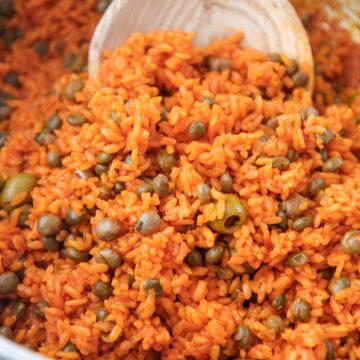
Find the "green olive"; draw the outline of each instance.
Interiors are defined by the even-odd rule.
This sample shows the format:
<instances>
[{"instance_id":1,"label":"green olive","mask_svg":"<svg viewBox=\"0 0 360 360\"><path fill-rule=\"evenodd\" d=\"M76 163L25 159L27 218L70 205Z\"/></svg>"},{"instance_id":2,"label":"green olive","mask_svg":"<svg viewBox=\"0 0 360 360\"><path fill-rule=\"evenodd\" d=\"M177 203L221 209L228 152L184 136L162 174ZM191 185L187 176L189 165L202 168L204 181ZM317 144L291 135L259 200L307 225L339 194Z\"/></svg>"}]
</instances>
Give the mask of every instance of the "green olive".
<instances>
[{"instance_id":1,"label":"green olive","mask_svg":"<svg viewBox=\"0 0 360 360\"><path fill-rule=\"evenodd\" d=\"M328 144L334 140L335 139L335 135L334 134L331 130L327 128L324 133L320 134L316 134L317 137L321 139L324 144Z\"/></svg>"},{"instance_id":2,"label":"green olive","mask_svg":"<svg viewBox=\"0 0 360 360\"><path fill-rule=\"evenodd\" d=\"M210 188L207 184L203 183L202 183L198 185L196 189L198 197L201 202L202 203L206 203L210 198Z\"/></svg>"},{"instance_id":3,"label":"green olive","mask_svg":"<svg viewBox=\"0 0 360 360\"><path fill-rule=\"evenodd\" d=\"M106 200L113 199L116 195L115 191L108 186L109 185L100 185L98 189L99 189L99 198L103 200Z\"/></svg>"},{"instance_id":4,"label":"green olive","mask_svg":"<svg viewBox=\"0 0 360 360\"><path fill-rule=\"evenodd\" d=\"M158 174L153 180L152 185L154 190L159 196L160 197L164 197L168 195L169 195L170 190L169 189L169 181L167 177L163 174Z\"/></svg>"},{"instance_id":5,"label":"green olive","mask_svg":"<svg viewBox=\"0 0 360 360\"><path fill-rule=\"evenodd\" d=\"M66 117L68 123L73 126L82 126L86 121L86 119L84 115L79 113L72 113L68 115L67 118Z\"/></svg>"},{"instance_id":6,"label":"green olive","mask_svg":"<svg viewBox=\"0 0 360 360\"><path fill-rule=\"evenodd\" d=\"M162 287L160 281L157 279L151 278L147 278L142 282L141 286L144 290L146 294L152 289L154 289L156 298L157 298L161 295L162 291Z\"/></svg>"},{"instance_id":7,"label":"green olive","mask_svg":"<svg viewBox=\"0 0 360 360\"><path fill-rule=\"evenodd\" d=\"M47 155L47 161L50 168L58 168L62 166L62 158L61 154L57 151L49 151Z\"/></svg>"},{"instance_id":8,"label":"green olive","mask_svg":"<svg viewBox=\"0 0 360 360\"><path fill-rule=\"evenodd\" d=\"M23 321L23 320L25 316L26 309L25 305L21 302L16 302L12 304L10 308L11 314L16 316L16 320L19 321Z\"/></svg>"},{"instance_id":9,"label":"green olive","mask_svg":"<svg viewBox=\"0 0 360 360\"><path fill-rule=\"evenodd\" d=\"M329 281L328 286L328 290L331 294L335 294L337 292L342 290L346 288L349 288L351 284L349 278L345 276L344 276L337 278L333 278Z\"/></svg>"},{"instance_id":10,"label":"green olive","mask_svg":"<svg viewBox=\"0 0 360 360\"><path fill-rule=\"evenodd\" d=\"M1 275L0 276L0 295L7 295L15 291L19 282L18 276L13 272L6 272Z\"/></svg>"},{"instance_id":11,"label":"green olive","mask_svg":"<svg viewBox=\"0 0 360 360\"><path fill-rule=\"evenodd\" d=\"M310 183L308 187L308 191L309 195L313 198L314 197L318 194L319 191L324 190L327 186L325 181L321 178L314 178Z\"/></svg>"},{"instance_id":12,"label":"green olive","mask_svg":"<svg viewBox=\"0 0 360 360\"><path fill-rule=\"evenodd\" d=\"M64 352L75 352L79 353L79 351L75 344L71 343L73 342L68 342L66 346L61 350Z\"/></svg>"},{"instance_id":13,"label":"green olive","mask_svg":"<svg viewBox=\"0 0 360 360\"><path fill-rule=\"evenodd\" d=\"M287 170L290 164L290 161L285 157L276 157L272 159L272 167L277 169L281 171Z\"/></svg>"},{"instance_id":14,"label":"green olive","mask_svg":"<svg viewBox=\"0 0 360 360\"><path fill-rule=\"evenodd\" d=\"M122 261L120 256L115 250L111 249L103 248L95 255L95 259L100 263L104 263L108 266L109 270L113 271L118 267L120 266Z\"/></svg>"},{"instance_id":15,"label":"green olive","mask_svg":"<svg viewBox=\"0 0 360 360\"><path fill-rule=\"evenodd\" d=\"M99 321L104 321L108 315L108 311L105 309L101 307L98 307L95 311L96 316L96 320Z\"/></svg>"},{"instance_id":16,"label":"green olive","mask_svg":"<svg viewBox=\"0 0 360 360\"><path fill-rule=\"evenodd\" d=\"M283 294L278 294L272 301L272 306L275 310L279 310L283 308L285 304L286 300L285 295Z\"/></svg>"},{"instance_id":17,"label":"green olive","mask_svg":"<svg viewBox=\"0 0 360 360\"><path fill-rule=\"evenodd\" d=\"M313 226L313 217L311 216L306 216L296 219L292 224L292 229L298 232L302 232L305 228Z\"/></svg>"},{"instance_id":18,"label":"green olive","mask_svg":"<svg viewBox=\"0 0 360 360\"><path fill-rule=\"evenodd\" d=\"M303 265L309 261L307 255L303 252L296 252L288 255L285 261L286 266L289 266L294 268L298 266L302 266Z\"/></svg>"},{"instance_id":19,"label":"green olive","mask_svg":"<svg viewBox=\"0 0 360 360\"><path fill-rule=\"evenodd\" d=\"M240 348L241 348L247 351L252 347L254 343L254 339L253 335L248 327L244 325L240 325L236 330L234 334L234 339Z\"/></svg>"},{"instance_id":20,"label":"green olive","mask_svg":"<svg viewBox=\"0 0 360 360\"><path fill-rule=\"evenodd\" d=\"M113 218L107 217L98 221L94 228L94 232L95 234L100 240L109 241L113 240L120 236L122 232L122 227L120 223L115 219Z\"/></svg>"},{"instance_id":21,"label":"green olive","mask_svg":"<svg viewBox=\"0 0 360 360\"><path fill-rule=\"evenodd\" d=\"M86 250L78 250L72 247L66 247L65 252L65 256L70 259L71 259L77 262L83 262L89 259L89 252Z\"/></svg>"},{"instance_id":22,"label":"green olive","mask_svg":"<svg viewBox=\"0 0 360 360\"><path fill-rule=\"evenodd\" d=\"M139 217L135 225L135 228L140 234L145 235L150 235L158 231L160 227L161 223L161 219L158 213L154 210L145 210Z\"/></svg>"},{"instance_id":23,"label":"green olive","mask_svg":"<svg viewBox=\"0 0 360 360\"><path fill-rule=\"evenodd\" d=\"M64 93L67 99L70 100L74 100L75 98L75 94L78 92L83 90L84 86L84 84L82 80L73 80L69 82L68 82L65 88Z\"/></svg>"},{"instance_id":24,"label":"green olive","mask_svg":"<svg viewBox=\"0 0 360 360\"><path fill-rule=\"evenodd\" d=\"M25 204L19 208L20 212L18 219L17 226L21 229L23 229L27 227L26 223L31 212L31 206L27 204ZM10 212L9 217L11 219L15 211L18 211L16 210L15 209Z\"/></svg>"},{"instance_id":25,"label":"green olive","mask_svg":"<svg viewBox=\"0 0 360 360\"><path fill-rule=\"evenodd\" d=\"M285 212L287 216L291 218L298 217L304 214L306 210L302 209L299 208L302 206L300 206L303 202L307 202L307 199L299 194L295 193L289 196L286 200L281 203L281 209Z\"/></svg>"},{"instance_id":26,"label":"green olive","mask_svg":"<svg viewBox=\"0 0 360 360\"><path fill-rule=\"evenodd\" d=\"M299 71L292 75L292 79L294 83L295 87L303 87L308 83L309 79L308 75L306 73Z\"/></svg>"},{"instance_id":27,"label":"green olive","mask_svg":"<svg viewBox=\"0 0 360 360\"><path fill-rule=\"evenodd\" d=\"M280 316L279 316L275 314L269 316L266 321L265 323L266 327L272 330L274 330L276 335L280 335L284 330L284 323Z\"/></svg>"},{"instance_id":28,"label":"green olive","mask_svg":"<svg viewBox=\"0 0 360 360\"><path fill-rule=\"evenodd\" d=\"M346 232L342 238L341 239L341 246L343 251L351 255L356 255L360 254L360 231L358 230L352 230L347 232Z\"/></svg>"},{"instance_id":29,"label":"green olive","mask_svg":"<svg viewBox=\"0 0 360 360\"><path fill-rule=\"evenodd\" d=\"M199 250L195 248L186 256L186 260L189 266L202 266L203 264L203 259L201 254Z\"/></svg>"},{"instance_id":30,"label":"green olive","mask_svg":"<svg viewBox=\"0 0 360 360\"><path fill-rule=\"evenodd\" d=\"M172 154L168 154L166 150L167 149L162 149L160 150L159 150L156 157L157 159L158 164L163 171L165 172L169 172L173 169L172 168L176 166L176 160L174 155Z\"/></svg>"},{"instance_id":31,"label":"green olive","mask_svg":"<svg viewBox=\"0 0 360 360\"><path fill-rule=\"evenodd\" d=\"M58 114L52 114L47 120L45 124L45 128L50 131L53 131L57 129L61 128L62 122Z\"/></svg>"},{"instance_id":32,"label":"green olive","mask_svg":"<svg viewBox=\"0 0 360 360\"><path fill-rule=\"evenodd\" d=\"M192 140L196 140L201 139L205 135L207 130L207 126L201 121L196 121L192 123L189 129L189 135Z\"/></svg>"},{"instance_id":33,"label":"green olive","mask_svg":"<svg viewBox=\"0 0 360 360\"><path fill-rule=\"evenodd\" d=\"M209 265L213 265L219 262L222 258L224 250L225 247L223 243L218 243L215 243L213 247L207 250L205 254L205 263Z\"/></svg>"},{"instance_id":34,"label":"green olive","mask_svg":"<svg viewBox=\"0 0 360 360\"><path fill-rule=\"evenodd\" d=\"M103 299L104 300L109 298L112 294L113 290L112 286L108 283L103 282L101 281L97 281L93 286L92 290L95 295L101 299Z\"/></svg>"},{"instance_id":35,"label":"green olive","mask_svg":"<svg viewBox=\"0 0 360 360\"><path fill-rule=\"evenodd\" d=\"M31 202L31 190L35 187L37 180L35 176L30 174L21 173L14 175L8 179L3 188L0 197L0 204L1 208L9 212L15 208L20 206ZM10 204L15 197L25 191L27 195L23 201L15 206Z\"/></svg>"},{"instance_id":36,"label":"green olive","mask_svg":"<svg viewBox=\"0 0 360 360\"><path fill-rule=\"evenodd\" d=\"M319 116L319 113L314 107L307 105L303 107L299 110L299 113L301 117L302 121L304 121L311 115Z\"/></svg>"},{"instance_id":37,"label":"green olive","mask_svg":"<svg viewBox=\"0 0 360 360\"><path fill-rule=\"evenodd\" d=\"M39 219L37 225L37 229L41 235L46 235L44 236L53 235L59 233L62 227L62 223L61 219L58 215L54 214L45 214Z\"/></svg>"},{"instance_id":38,"label":"green olive","mask_svg":"<svg viewBox=\"0 0 360 360\"><path fill-rule=\"evenodd\" d=\"M50 305L47 301L43 300L41 300L34 306L33 311L34 316L42 320L44 320L46 319L45 315L45 311L46 307L49 307Z\"/></svg>"},{"instance_id":39,"label":"green olive","mask_svg":"<svg viewBox=\"0 0 360 360\"><path fill-rule=\"evenodd\" d=\"M292 305L292 310L295 318L303 322L307 322L309 320L310 316L310 311L311 309L308 303L302 299L300 298L296 298Z\"/></svg>"},{"instance_id":40,"label":"green olive","mask_svg":"<svg viewBox=\"0 0 360 360\"><path fill-rule=\"evenodd\" d=\"M98 164L107 164L111 162L114 159L115 155L116 154L111 154L104 152L100 152L97 156L97 158L96 159Z\"/></svg>"},{"instance_id":41,"label":"green olive","mask_svg":"<svg viewBox=\"0 0 360 360\"><path fill-rule=\"evenodd\" d=\"M227 193L228 193L232 192L233 188L233 180L231 176L228 172L225 172L220 178L220 183L222 191L222 192Z\"/></svg>"},{"instance_id":42,"label":"green olive","mask_svg":"<svg viewBox=\"0 0 360 360\"><path fill-rule=\"evenodd\" d=\"M237 196L230 194L226 195L225 209L225 213L223 218L219 220L215 220L210 222L209 223L210 228L216 232L222 234L232 234L236 231L240 229L242 225L246 223L247 219L247 211L245 207L241 201ZM214 204L217 206L217 203Z\"/></svg>"},{"instance_id":43,"label":"green olive","mask_svg":"<svg viewBox=\"0 0 360 360\"><path fill-rule=\"evenodd\" d=\"M54 235L50 235L48 236L42 236L42 243L45 249L50 251L55 252L59 250L61 245L56 239L56 236Z\"/></svg>"},{"instance_id":44,"label":"green olive","mask_svg":"<svg viewBox=\"0 0 360 360\"><path fill-rule=\"evenodd\" d=\"M12 331L9 327L3 326L1 326L0 329L0 336L5 337L11 340L13 340L14 336Z\"/></svg>"},{"instance_id":45,"label":"green olive","mask_svg":"<svg viewBox=\"0 0 360 360\"><path fill-rule=\"evenodd\" d=\"M323 172L335 172L337 171L342 167L343 163L343 159L339 157L334 157L332 158L331 158L324 163L322 169Z\"/></svg>"}]
</instances>

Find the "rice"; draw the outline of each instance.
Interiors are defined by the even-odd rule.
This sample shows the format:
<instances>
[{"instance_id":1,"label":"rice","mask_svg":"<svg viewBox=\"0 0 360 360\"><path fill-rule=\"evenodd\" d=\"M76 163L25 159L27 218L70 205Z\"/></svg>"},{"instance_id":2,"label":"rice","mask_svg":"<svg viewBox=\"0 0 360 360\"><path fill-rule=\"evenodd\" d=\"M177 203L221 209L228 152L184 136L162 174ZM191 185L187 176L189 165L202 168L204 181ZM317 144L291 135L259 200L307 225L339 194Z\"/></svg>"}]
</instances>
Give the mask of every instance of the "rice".
<instances>
[{"instance_id":1,"label":"rice","mask_svg":"<svg viewBox=\"0 0 360 360\"><path fill-rule=\"evenodd\" d=\"M0 151L0 171L5 181L17 173L35 174L38 183L31 191L31 211L24 223L21 216L27 192L22 190L11 199L12 213L0 209L0 275L9 272L17 273L19 283L14 291L1 295L1 325L10 329L15 341L51 358L62 359L276 359L360 359L360 270L359 255L345 252L341 240L347 231L360 229L360 204L359 125L360 109L359 82L348 73L359 70L360 49L334 19L324 28L325 14L314 3L308 10L307 25L317 67L314 95L295 85L289 69L294 63L284 54L280 54L281 62L267 61L267 55L241 47L241 32L199 50L192 43L193 34L180 31L154 31L148 34L133 33L119 49L107 54L97 79L88 79L86 68L76 68L86 56L90 38L100 16L94 12L95 1L78 2L67 0L56 1L14 1L15 13L5 26L25 28L25 34L8 48L0 41L0 88L14 96L5 102L11 109L10 117L0 123L0 130L10 132ZM236 230L221 234L215 222L223 220L230 208L229 195L223 190L221 177L227 171L232 177L232 193L242 205L248 217ZM46 249L38 220L49 212L60 217L63 225L54 235L56 251ZM137 188L161 172L170 180L165 197L154 191L139 193ZM140 215L150 208L160 215L159 227L150 234L142 234L138 222ZM113 218L121 231L114 237L105 240L94 226L106 218ZM112 249L121 259L113 272L97 254L104 249ZM58 115L61 125L40 141L38 136L53 113ZM163 170L157 155L161 148L176 160L169 172ZM300 193L305 199L296 210L303 215L292 216L285 202ZM192 140L188 130L196 120L205 124L206 132L200 139ZM336 291L329 289L329 278L346 277L351 285ZM10 69L18 72L21 86L17 88L2 81ZM320 176L327 185L312 197L308 190L310 182ZM62 167L52 168L47 157L49 151L58 151L62 157ZM84 88L69 99L67 85L74 80L84 81ZM331 172L323 171L324 162L341 156L342 166ZM289 256L298 252L305 254L307 260L298 266L288 266ZM278 334L267 321L274 313L281 318L284 329ZM31 47L36 39L46 40L47 53L38 55ZM239 326L245 326L253 338L249 347L238 336ZM85 123L80 126L71 125L66 118L73 113L84 115ZM308 304L308 313L297 313L293 303L299 298ZM18 302L24 303L26 309L23 319L12 312L12 306ZM96 159L100 151L112 155L111 160L101 168ZM111 285L111 293L103 296L93 288L99 283ZM209 187L208 199L201 201L197 185L205 183ZM66 212L71 208L77 219L86 213L84 220L69 225ZM312 225L299 228L295 224L303 216L311 217ZM63 65L64 54L78 60L67 69ZM226 66L210 70L209 57ZM314 106L313 112L302 118L305 106ZM41 301L47 302L42 314L36 315ZM286 297L278 309L274 304L282 294ZM334 137L327 144L324 137L330 131ZM282 228L282 212L289 217ZM99 320L99 307L107 313Z\"/></svg>"}]
</instances>

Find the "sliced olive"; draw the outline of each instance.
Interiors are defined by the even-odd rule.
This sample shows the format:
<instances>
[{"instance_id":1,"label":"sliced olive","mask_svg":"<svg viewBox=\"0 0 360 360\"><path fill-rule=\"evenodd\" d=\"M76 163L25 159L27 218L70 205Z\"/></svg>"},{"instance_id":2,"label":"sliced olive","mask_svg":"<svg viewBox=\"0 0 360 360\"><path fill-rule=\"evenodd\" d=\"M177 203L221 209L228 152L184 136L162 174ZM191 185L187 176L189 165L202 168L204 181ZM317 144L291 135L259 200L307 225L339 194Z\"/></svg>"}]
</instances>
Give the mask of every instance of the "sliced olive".
<instances>
[{"instance_id":1,"label":"sliced olive","mask_svg":"<svg viewBox=\"0 0 360 360\"><path fill-rule=\"evenodd\" d=\"M31 202L31 190L35 187L37 180L35 176L30 174L21 173L14 175L8 179L3 188L0 197L0 204L3 209L9 212L15 208L20 206ZM11 205L11 203L15 197L24 192L27 194L24 200L20 203L15 205Z\"/></svg>"},{"instance_id":2,"label":"sliced olive","mask_svg":"<svg viewBox=\"0 0 360 360\"><path fill-rule=\"evenodd\" d=\"M226 195L225 209L225 213L222 219L209 222L209 225L212 230L221 234L232 234L236 231L240 229L242 225L246 223L247 219L247 211L245 207L241 201L237 196L230 194ZM216 202L215 206L218 204Z\"/></svg>"}]
</instances>

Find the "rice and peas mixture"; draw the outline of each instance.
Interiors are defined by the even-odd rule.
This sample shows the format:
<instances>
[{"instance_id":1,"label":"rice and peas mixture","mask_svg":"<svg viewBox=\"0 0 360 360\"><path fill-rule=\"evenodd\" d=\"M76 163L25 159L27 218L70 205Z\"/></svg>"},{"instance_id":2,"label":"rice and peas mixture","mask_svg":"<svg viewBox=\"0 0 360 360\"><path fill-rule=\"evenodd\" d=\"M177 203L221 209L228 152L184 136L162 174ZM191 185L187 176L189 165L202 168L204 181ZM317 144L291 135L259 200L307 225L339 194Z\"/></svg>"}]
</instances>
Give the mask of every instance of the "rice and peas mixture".
<instances>
[{"instance_id":1,"label":"rice and peas mixture","mask_svg":"<svg viewBox=\"0 0 360 360\"><path fill-rule=\"evenodd\" d=\"M155 31L147 35L133 34L119 50L107 55L97 80L88 80L86 61L89 39L108 1L42 0L0 0L0 170L2 191L0 197L0 254L1 334L43 355L59 359L315 359L360 359L360 160L360 105L359 88L360 49L335 20L328 22L323 12L314 4L303 19L312 43L316 67L315 88L313 97L303 89L309 79L293 60L282 54L264 54L240 47L241 33L200 50L192 45L193 33Z\"/></svg>"}]
</instances>

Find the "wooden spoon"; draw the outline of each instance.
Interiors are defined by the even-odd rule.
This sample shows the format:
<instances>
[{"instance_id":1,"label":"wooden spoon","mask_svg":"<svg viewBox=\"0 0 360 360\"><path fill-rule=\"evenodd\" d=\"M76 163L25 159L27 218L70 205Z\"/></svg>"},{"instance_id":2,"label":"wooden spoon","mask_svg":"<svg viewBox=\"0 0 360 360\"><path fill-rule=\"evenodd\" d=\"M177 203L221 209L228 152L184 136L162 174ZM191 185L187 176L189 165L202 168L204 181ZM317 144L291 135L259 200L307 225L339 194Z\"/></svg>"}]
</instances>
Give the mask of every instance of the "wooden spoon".
<instances>
[{"instance_id":1,"label":"wooden spoon","mask_svg":"<svg viewBox=\"0 0 360 360\"><path fill-rule=\"evenodd\" d=\"M240 30L244 35L242 46L256 49L265 53L284 53L291 59L296 59L300 65L300 69L310 77L306 89L312 93L314 78L312 52L306 32L296 12L288 0L113 0L97 26L90 45L89 56L89 71L90 77L96 77L102 61L102 54L104 50L113 50L118 47L134 32L148 33L155 29L168 30L182 30L195 33L194 44L198 46L205 46L216 40L222 39Z\"/></svg>"}]
</instances>

